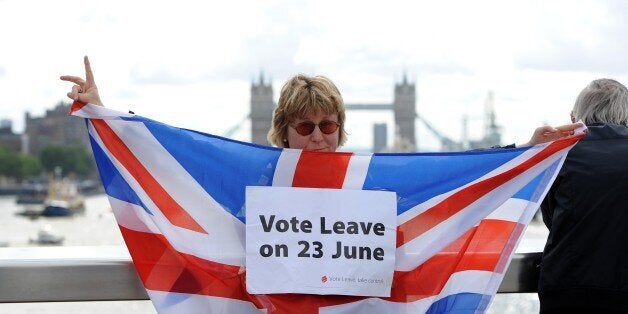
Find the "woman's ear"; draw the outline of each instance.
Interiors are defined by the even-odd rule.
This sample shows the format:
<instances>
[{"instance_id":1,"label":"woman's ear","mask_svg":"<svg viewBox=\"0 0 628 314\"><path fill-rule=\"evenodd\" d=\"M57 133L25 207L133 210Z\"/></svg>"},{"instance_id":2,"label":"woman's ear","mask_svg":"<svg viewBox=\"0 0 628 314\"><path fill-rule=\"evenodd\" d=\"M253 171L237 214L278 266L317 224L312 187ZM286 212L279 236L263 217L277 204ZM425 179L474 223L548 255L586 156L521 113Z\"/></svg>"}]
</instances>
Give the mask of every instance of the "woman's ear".
<instances>
[{"instance_id":1,"label":"woman's ear","mask_svg":"<svg viewBox=\"0 0 628 314\"><path fill-rule=\"evenodd\" d=\"M570 115L572 123L575 123L576 121L575 117L574 116L572 111L570 114Z\"/></svg>"}]
</instances>

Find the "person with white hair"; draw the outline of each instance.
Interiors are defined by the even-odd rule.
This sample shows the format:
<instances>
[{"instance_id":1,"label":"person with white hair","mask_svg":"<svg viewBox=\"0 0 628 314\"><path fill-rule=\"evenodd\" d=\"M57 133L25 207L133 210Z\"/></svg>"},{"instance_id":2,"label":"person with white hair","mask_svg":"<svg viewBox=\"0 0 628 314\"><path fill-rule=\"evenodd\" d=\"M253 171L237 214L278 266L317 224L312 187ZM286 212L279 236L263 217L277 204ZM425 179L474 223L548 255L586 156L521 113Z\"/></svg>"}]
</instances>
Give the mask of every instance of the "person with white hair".
<instances>
[{"instance_id":1,"label":"person with white hair","mask_svg":"<svg viewBox=\"0 0 628 314\"><path fill-rule=\"evenodd\" d=\"M543 254L539 282L540 313L628 313L628 88L613 79L598 79L590 83L577 97L571 116L572 121L583 120L588 129L585 137L576 144L568 154L561 170L541 205L543 219L550 232Z\"/></svg>"}]
</instances>

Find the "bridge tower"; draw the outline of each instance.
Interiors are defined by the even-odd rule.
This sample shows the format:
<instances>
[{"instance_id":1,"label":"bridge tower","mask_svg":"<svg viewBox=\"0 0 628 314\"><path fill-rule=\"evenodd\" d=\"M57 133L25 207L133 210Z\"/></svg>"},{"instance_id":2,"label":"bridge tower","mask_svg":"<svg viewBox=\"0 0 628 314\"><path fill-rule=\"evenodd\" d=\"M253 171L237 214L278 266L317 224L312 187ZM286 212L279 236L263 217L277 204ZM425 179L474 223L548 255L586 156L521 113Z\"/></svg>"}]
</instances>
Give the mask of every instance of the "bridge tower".
<instances>
[{"instance_id":1,"label":"bridge tower","mask_svg":"<svg viewBox=\"0 0 628 314\"><path fill-rule=\"evenodd\" d=\"M273 112L275 105L273 101L273 92L271 80L265 81L264 74L260 72L259 82L253 81L251 85L251 106L250 110L251 128L251 142L263 145L270 145L267 139L267 134L271 127Z\"/></svg>"},{"instance_id":2,"label":"bridge tower","mask_svg":"<svg viewBox=\"0 0 628 314\"><path fill-rule=\"evenodd\" d=\"M417 145L415 136L416 98L416 93L415 84L409 83L405 72L401 83L395 84L395 89L393 105L395 124L399 131L399 134L403 139L411 144L412 149L416 149Z\"/></svg>"},{"instance_id":3,"label":"bridge tower","mask_svg":"<svg viewBox=\"0 0 628 314\"><path fill-rule=\"evenodd\" d=\"M489 91L484 105L485 106L484 121L484 143L485 147L492 147L497 145L501 145L501 128L496 122L496 116L494 103L495 101L494 91Z\"/></svg>"}]
</instances>

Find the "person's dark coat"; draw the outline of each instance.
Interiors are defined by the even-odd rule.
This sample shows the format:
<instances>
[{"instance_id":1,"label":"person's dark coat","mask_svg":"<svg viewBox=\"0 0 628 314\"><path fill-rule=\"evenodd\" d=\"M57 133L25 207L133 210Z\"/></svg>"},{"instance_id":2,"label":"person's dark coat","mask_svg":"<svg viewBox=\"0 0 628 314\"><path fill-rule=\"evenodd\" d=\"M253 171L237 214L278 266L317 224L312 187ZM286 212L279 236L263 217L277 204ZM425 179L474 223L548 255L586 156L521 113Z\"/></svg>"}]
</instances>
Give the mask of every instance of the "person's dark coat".
<instances>
[{"instance_id":1,"label":"person's dark coat","mask_svg":"<svg viewBox=\"0 0 628 314\"><path fill-rule=\"evenodd\" d=\"M560 308L564 309L616 311L628 311L628 127L611 124L588 124L588 133L568 154L561 170L541 206L544 221L550 231L543 255L539 284L539 297L542 312Z\"/></svg>"}]
</instances>

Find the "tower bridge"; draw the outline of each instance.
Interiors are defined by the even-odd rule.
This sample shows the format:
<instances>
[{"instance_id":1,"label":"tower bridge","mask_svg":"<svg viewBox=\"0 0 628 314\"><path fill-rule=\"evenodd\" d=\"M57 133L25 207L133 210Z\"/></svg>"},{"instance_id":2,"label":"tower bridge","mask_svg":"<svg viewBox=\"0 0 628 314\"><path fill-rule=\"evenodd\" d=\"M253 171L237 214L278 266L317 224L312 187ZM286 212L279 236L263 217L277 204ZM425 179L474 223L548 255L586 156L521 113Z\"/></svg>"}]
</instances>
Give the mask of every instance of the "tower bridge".
<instances>
[{"instance_id":1,"label":"tower bridge","mask_svg":"<svg viewBox=\"0 0 628 314\"><path fill-rule=\"evenodd\" d=\"M463 117L463 132L462 141L456 141L446 136L436 128L424 117L417 114L416 107L416 85L408 81L405 75L403 79L394 85L394 98L392 103L376 104L350 103L344 104L347 111L385 111L393 113L396 132L395 137L395 143L405 143L403 150L408 151L417 151L418 142L415 136L417 120L422 123L425 127L441 144L441 150L453 151L481 147L489 147L500 144L501 138L500 128L495 124L495 116L493 103L494 99L492 92L489 92L485 106L485 133L483 138L477 141L468 141L466 134L466 123ZM258 81L251 82L251 90L250 113L236 125L225 132L226 137L233 135L248 118L251 122L251 142L268 146L267 134L271 127L273 111L275 107L272 83L261 74ZM373 128L374 132L374 145L373 150L377 152L388 146L386 142L386 126L381 124L375 124Z\"/></svg>"}]
</instances>

